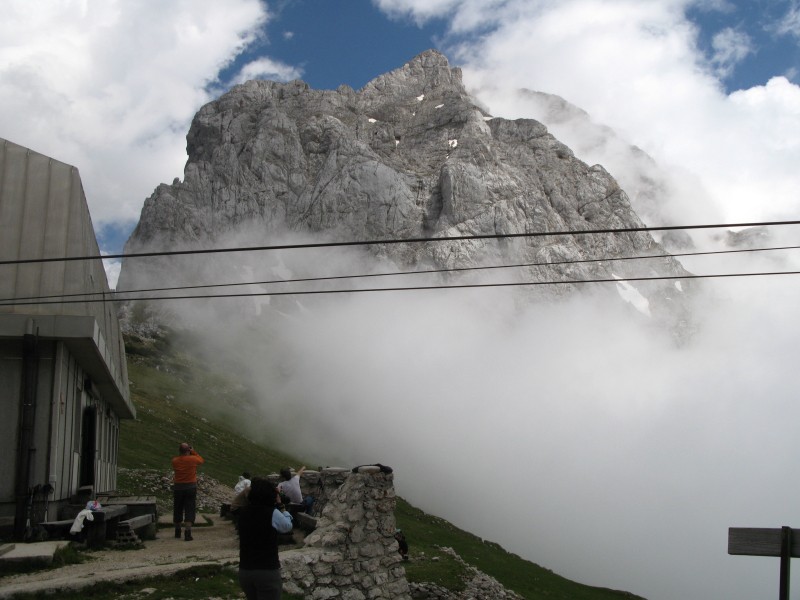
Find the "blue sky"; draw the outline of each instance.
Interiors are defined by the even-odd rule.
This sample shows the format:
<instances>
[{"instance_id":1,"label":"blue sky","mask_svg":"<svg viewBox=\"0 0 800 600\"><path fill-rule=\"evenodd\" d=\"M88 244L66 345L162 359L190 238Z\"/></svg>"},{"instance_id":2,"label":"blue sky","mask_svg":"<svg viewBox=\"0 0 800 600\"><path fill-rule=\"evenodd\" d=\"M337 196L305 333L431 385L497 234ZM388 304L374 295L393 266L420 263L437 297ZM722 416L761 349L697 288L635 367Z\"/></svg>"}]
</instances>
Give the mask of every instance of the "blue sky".
<instances>
[{"instance_id":1,"label":"blue sky","mask_svg":"<svg viewBox=\"0 0 800 600\"><path fill-rule=\"evenodd\" d=\"M398 67L420 52L435 47L444 33L445 21L439 18L420 26L406 19L391 20L374 5L364 1L348 1L295 0L278 3L275 7L275 17L266 25L266 39L256 44L236 60L234 64L222 73L222 79L255 56L266 55L302 69L302 79L316 89L334 89L343 83L358 89L375 77Z\"/></svg>"},{"instance_id":2,"label":"blue sky","mask_svg":"<svg viewBox=\"0 0 800 600\"><path fill-rule=\"evenodd\" d=\"M344 82L357 89L376 76L398 67L411 57L429 48L438 48L446 53L453 40L448 33L448 20L440 15L420 23L402 15L391 18L369 1L345 1L295 0L276 3L274 19L265 26L266 38L262 43L256 43L222 74L223 78L253 56L265 55L302 68L302 79L316 89L333 89ZM720 82L728 92L764 84L771 76L788 74L796 84L800 75L800 47L796 36L776 32L777 25L791 8L789 3L770 0L755 0L721 5L693 5L686 11L687 17L698 27L698 45L709 58L714 57L713 37L726 29L732 29L749 38L749 50Z\"/></svg>"},{"instance_id":3,"label":"blue sky","mask_svg":"<svg viewBox=\"0 0 800 600\"><path fill-rule=\"evenodd\" d=\"M197 109L247 78L303 79L315 88L358 87L429 48L437 48L462 70L465 87L495 116L537 118L537 109L519 90L528 89L559 95L649 154L670 181L657 225L798 219L800 203L800 0L224 0L4 0L0 39L0 136L79 168L102 250L117 254L137 222L143 202L159 184L184 176L186 134ZM526 491L524 497L547 509L552 539L540 541L515 523L485 524L484 536L542 556L545 566L584 583L627 589L655 600L761 597L764 583L777 579L777 566L726 557L724 526L708 529L711 521L733 526L798 526L796 481L785 476L796 468L796 326L784 320L797 311L789 293L776 286L751 289L758 308L729 319L721 312L688 362L681 358L646 373L653 378L639 382L615 362L617 353L644 344L643 358L657 367L664 359L646 334L609 350L602 335L585 347L581 335L560 347L570 363L564 374L562 356L549 357L548 346L540 348L543 364L553 364L553 397L575 381L572 368L586 368L587 378L597 377L602 398L576 413L554 400L554 439L565 438L565 448L544 448L547 459L578 458L568 465L577 483L552 475L565 496ZM619 179L627 174L616 145L597 146L577 127L552 125L549 129L588 162L604 164ZM472 448L493 460L512 496L541 456L495 455L514 440L502 440L503 428L491 448ZM588 472L584 465L597 456L605 467L625 460L641 479L602 486L613 473ZM604 491L603 519L584 511L590 482ZM613 549L589 547L583 541L589 526L602 542L606 529L618 532ZM526 336L534 340L561 340L556 317ZM420 476L432 488L452 471L440 463ZM582 315L580 330L591 335L607 314ZM477 362L452 346L453 369ZM430 319L426 339L442 325L424 304L418 311ZM526 356L498 343L512 366ZM452 339L466 339L456 318L447 330ZM595 373L589 364L599 356L607 372ZM526 433L527 423L510 423L517 437ZM384 366L389 380L403 358ZM408 354L417 354L419 338L408 340ZM772 374L768 380L747 376L748 371ZM119 263L107 266L113 286ZM426 470L429 456L420 458L419 471ZM334 337L331 347L347 358ZM308 348L318 348L315 329ZM523 524L541 532L542 523ZM487 407L479 397L476 410Z\"/></svg>"},{"instance_id":4,"label":"blue sky","mask_svg":"<svg viewBox=\"0 0 800 600\"><path fill-rule=\"evenodd\" d=\"M719 149L695 148L687 155L685 142L670 143L671 136L710 136L703 128L745 127L771 136L774 130L794 135L779 123L796 115L800 58L800 10L797 0L649 0L481 1L473 0L232 0L215 7L207 0L126 4L118 0L41 0L32 11L24 0L7 0L0 45L0 99L7 108L0 117L0 135L79 167L103 250L117 253L135 224L142 203L157 184L182 176L186 132L195 110L236 83L252 76L282 80L301 78L315 88L334 88L343 82L357 89L375 76L397 67L423 50L435 47L465 71L465 84L502 117L530 116L501 89L526 88L557 94L588 111L594 121L611 126L659 160L694 169L698 157L721 154ZM648 126L672 110L687 121L686 130ZM700 170L701 179L725 181L725 166L716 164ZM715 204L742 205L720 184ZM670 109L658 103L678 89L684 97ZM762 214L787 211L783 200L761 210ZM761 143L752 147L762 163L769 162ZM745 155L728 162L753 166ZM774 77L785 78L771 89L764 88ZM772 181L776 175L774 166L763 166ZM713 209L737 218L742 211ZM608 95L609 86L620 88L617 98ZM712 131L710 144L722 143ZM796 158L796 145L790 145L792 159Z\"/></svg>"},{"instance_id":5,"label":"blue sky","mask_svg":"<svg viewBox=\"0 0 800 600\"><path fill-rule=\"evenodd\" d=\"M747 52L735 65L730 74L720 80L728 92L763 84L774 75L786 75L797 84L800 73L800 47L797 35L797 16L794 17L794 33L791 33L791 25L786 25L789 30L780 27L793 7L788 3L771 0L753 0L746 2L737 2L721 8L694 7L687 11L687 16L698 25L698 45L710 57L714 55L714 36L727 29L731 29L749 37Z\"/></svg>"}]
</instances>

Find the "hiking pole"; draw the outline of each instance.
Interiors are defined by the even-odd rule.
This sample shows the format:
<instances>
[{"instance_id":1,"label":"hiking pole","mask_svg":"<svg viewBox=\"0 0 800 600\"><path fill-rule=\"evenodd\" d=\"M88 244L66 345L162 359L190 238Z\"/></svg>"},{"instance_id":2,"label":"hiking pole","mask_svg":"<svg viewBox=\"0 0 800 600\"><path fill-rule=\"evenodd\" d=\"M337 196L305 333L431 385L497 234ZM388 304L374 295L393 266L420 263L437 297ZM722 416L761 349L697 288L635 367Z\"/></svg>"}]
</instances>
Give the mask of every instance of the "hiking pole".
<instances>
[{"instance_id":1,"label":"hiking pole","mask_svg":"<svg viewBox=\"0 0 800 600\"><path fill-rule=\"evenodd\" d=\"M31 540L32 535L32 526L31 526L33 507L33 501L35 494L39 492L40 487L37 483L33 488L29 488L28 502L27 507L27 511L26 524L24 536L25 541Z\"/></svg>"},{"instance_id":2,"label":"hiking pole","mask_svg":"<svg viewBox=\"0 0 800 600\"><path fill-rule=\"evenodd\" d=\"M49 482L42 487L42 492L45 496L44 507L44 517L43 521L45 522L49 521L49 503L50 495L54 490L54 488Z\"/></svg>"}]
</instances>

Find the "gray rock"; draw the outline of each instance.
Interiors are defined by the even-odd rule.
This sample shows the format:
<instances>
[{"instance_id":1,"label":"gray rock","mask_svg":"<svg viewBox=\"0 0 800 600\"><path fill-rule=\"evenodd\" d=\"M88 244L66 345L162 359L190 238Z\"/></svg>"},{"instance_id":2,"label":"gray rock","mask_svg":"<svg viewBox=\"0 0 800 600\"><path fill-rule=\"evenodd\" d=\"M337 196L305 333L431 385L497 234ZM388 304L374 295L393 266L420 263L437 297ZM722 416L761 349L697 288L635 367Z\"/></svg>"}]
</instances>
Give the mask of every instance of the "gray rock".
<instances>
[{"instance_id":1,"label":"gray rock","mask_svg":"<svg viewBox=\"0 0 800 600\"><path fill-rule=\"evenodd\" d=\"M726 231L723 238L725 245L732 248L754 248L767 246L772 243L772 237L769 231L766 227L751 227L737 231Z\"/></svg>"},{"instance_id":2,"label":"gray rock","mask_svg":"<svg viewBox=\"0 0 800 600\"><path fill-rule=\"evenodd\" d=\"M396 70L376 78L358 92L344 85L336 90L312 90L303 82L248 81L203 107L195 117L187 138L188 159L183 180L158 186L143 208L140 220L125 248L126 253L215 245L236 232L264 244L287 232L321 239L354 241L574 231L643 227L624 192L603 166L582 163L537 120L491 118L465 90L459 69L450 67L445 57L431 49ZM509 271L509 278L533 282L609 279L615 277L688 274L676 260L612 261L624 257L665 253L647 232L621 234L575 235L376 245L369 251L404 268L459 268L501 264L558 263ZM687 322L686 295L692 287L685 281L678 292L671 281L632 283L649 305L650 315L673 325ZM163 259L124 260L118 290L175 282L178 261ZM551 298L589 287L570 284L526 288L527 296ZM613 284L596 284L595 293L617 295ZM605 262L573 262L601 258Z\"/></svg>"}]
</instances>

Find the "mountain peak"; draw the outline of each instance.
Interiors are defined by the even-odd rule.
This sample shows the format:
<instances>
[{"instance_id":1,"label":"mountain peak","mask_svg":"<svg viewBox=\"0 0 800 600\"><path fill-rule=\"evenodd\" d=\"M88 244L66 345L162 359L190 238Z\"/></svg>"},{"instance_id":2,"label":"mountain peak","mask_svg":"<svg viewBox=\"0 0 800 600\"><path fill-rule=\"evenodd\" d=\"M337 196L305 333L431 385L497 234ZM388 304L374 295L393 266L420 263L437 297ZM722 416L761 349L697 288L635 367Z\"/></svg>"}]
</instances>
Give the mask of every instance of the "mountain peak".
<instances>
[{"instance_id":1,"label":"mountain peak","mask_svg":"<svg viewBox=\"0 0 800 600\"><path fill-rule=\"evenodd\" d=\"M378 77L367 83L361 90L361 94L366 97L389 94L395 96L401 93L417 95L428 93L434 89L449 88L463 92L462 73L460 69L451 67L446 57L436 49L430 49L421 53L399 68Z\"/></svg>"},{"instance_id":2,"label":"mountain peak","mask_svg":"<svg viewBox=\"0 0 800 600\"><path fill-rule=\"evenodd\" d=\"M359 93L345 86L335 90L314 90L302 83L251 82L237 87L199 111L186 138L189 154L184 181L158 187L145 203L139 224L126 247L126 253L187 244L212 245L246 230L260 242L289 233L333 237L347 241L539 233L540 237L397 245L372 250L406 269L424 265L447 269L495 264L554 263L549 269L532 269L523 275L533 281L569 280L623 278L636 272L631 261L608 262L616 257L660 253L660 248L649 234L577 236L559 235L542 237L541 233L643 227L623 190L604 168L583 163L537 121L522 119L513 121L487 116L463 87L460 71L436 50L425 51L397 69L371 80ZM670 282L637 284L641 299L633 306L647 316L683 311L683 289L676 291ZM153 285L155 269L141 261L123 264L119 287ZM559 288L543 286L528 288L531 295L550 297L580 288L567 283ZM677 261L667 259L659 270L673 275L686 273ZM189 272L163 275L179 279L190 276ZM614 294L612 285L601 288Z\"/></svg>"}]
</instances>

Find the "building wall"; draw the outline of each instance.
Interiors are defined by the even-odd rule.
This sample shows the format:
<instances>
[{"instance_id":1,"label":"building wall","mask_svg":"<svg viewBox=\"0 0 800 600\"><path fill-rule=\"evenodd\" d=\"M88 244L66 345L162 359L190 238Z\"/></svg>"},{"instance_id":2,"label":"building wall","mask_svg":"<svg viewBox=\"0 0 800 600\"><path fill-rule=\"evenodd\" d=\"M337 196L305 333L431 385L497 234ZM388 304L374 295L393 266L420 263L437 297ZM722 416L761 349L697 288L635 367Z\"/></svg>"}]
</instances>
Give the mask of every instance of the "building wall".
<instances>
[{"instance_id":1,"label":"building wall","mask_svg":"<svg viewBox=\"0 0 800 600\"><path fill-rule=\"evenodd\" d=\"M0 138L0 263L0 298L0 454L0 517L14 515L15 537L19 532L23 490L47 484L54 486L51 502L65 501L83 484L93 484L95 492L111 491L115 487L119 418L133 418L136 412L130 400L125 351L112 293L109 289L78 169ZM36 369L35 421L30 442L20 433L24 382L30 380L23 371L23 340L38 339L38 361ZM24 458L31 457L29 474Z\"/></svg>"},{"instance_id":2,"label":"building wall","mask_svg":"<svg viewBox=\"0 0 800 600\"><path fill-rule=\"evenodd\" d=\"M65 343L59 341L56 351L52 399L50 399L50 453L47 465L48 480L55 489L55 499L69 498L81 485L81 461L83 453L82 438L88 432L93 434L92 480L96 493L112 491L116 486L116 459L118 452L119 418L97 389L87 382L86 374L76 359L69 351ZM87 431L84 416L90 410L91 422Z\"/></svg>"},{"instance_id":3,"label":"building wall","mask_svg":"<svg viewBox=\"0 0 800 600\"><path fill-rule=\"evenodd\" d=\"M0 261L18 261L68 257L98 257L94 259L46 262L35 262L0 265L0 299L16 299L14 304L0 303L0 315L41 316L92 316L96 321L108 378L121 396L120 402L130 404L124 347L114 302L86 302L91 299L111 299L113 295L108 285L79 173L76 168L0 138Z\"/></svg>"},{"instance_id":4,"label":"building wall","mask_svg":"<svg viewBox=\"0 0 800 600\"><path fill-rule=\"evenodd\" d=\"M59 504L65 504L87 478L91 480L96 493L112 491L116 488L116 468L119 434L119 417L98 390L87 384L86 373L64 342L40 340L39 350L33 453L31 465L31 485L52 485L50 518L55 518ZM15 485L19 435L22 368L22 342L18 340L0 340L0 407L3 417L0 421L0 452L4 453L0 465L0 517L13 517L15 510ZM83 435L88 435L93 451L89 457L92 472L81 475L82 459L86 457Z\"/></svg>"}]
</instances>

